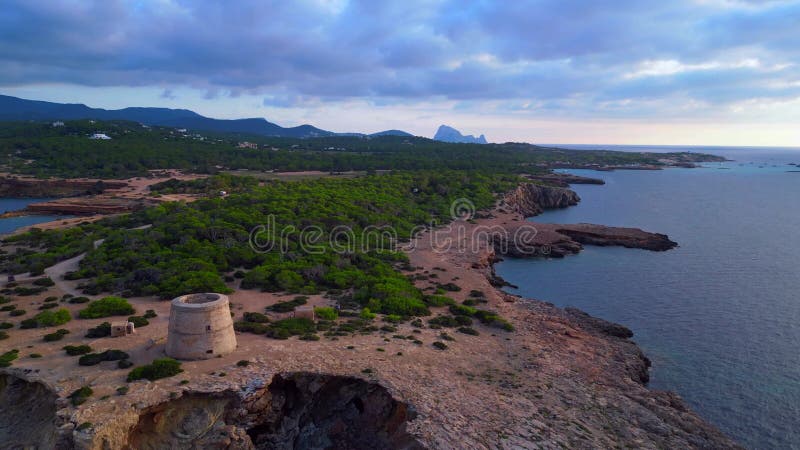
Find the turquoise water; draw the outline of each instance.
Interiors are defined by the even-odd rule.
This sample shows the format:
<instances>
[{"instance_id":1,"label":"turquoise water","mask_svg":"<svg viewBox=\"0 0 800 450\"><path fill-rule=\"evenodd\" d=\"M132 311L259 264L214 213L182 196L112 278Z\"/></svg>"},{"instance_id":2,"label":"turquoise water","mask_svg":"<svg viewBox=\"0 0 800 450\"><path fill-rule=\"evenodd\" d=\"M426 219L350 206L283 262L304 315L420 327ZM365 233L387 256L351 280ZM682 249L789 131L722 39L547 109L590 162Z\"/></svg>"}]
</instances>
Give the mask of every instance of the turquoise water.
<instances>
[{"instance_id":1,"label":"turquoise water","mask_svg":"<svg viewBox=\"0 0 800 450\"><path fill-rule=\"evenodd\" d=\"M629 326L635 333L634 339L653 361L651 388L677 391L700 414L749 448L800 448L800 233L800 173L787 172L799 169L786 163L800 163L800 151L773 149L718 149L709 150L737 161L711 164L702 169L673 169L656 172L624 171L611 172L571 171L578 174L604 178L606 186L573 185L583 201L576 207L544 213L536 221L562 223L586 222L635 227L669 234L681 247L664 253L618 248L587 247L583 253L560 260L507 260L497 265L497 273L520 288L509 291L566 306L575 306L593 315Z\"/></svg>"},{"instance_id":2,"label":"turquoise water","mask_svg":"<svg viewBox=\"0 0 800 450\"><path fill-rule=\"evenodd\" d=\"M21 227L47 222L72 216L42 215L26 216L0 219L0 235L12 232ZM22 209L29 204L39 202L50 200L49 198L0 198L0 213Z\"/></svg>"}]
</instances>

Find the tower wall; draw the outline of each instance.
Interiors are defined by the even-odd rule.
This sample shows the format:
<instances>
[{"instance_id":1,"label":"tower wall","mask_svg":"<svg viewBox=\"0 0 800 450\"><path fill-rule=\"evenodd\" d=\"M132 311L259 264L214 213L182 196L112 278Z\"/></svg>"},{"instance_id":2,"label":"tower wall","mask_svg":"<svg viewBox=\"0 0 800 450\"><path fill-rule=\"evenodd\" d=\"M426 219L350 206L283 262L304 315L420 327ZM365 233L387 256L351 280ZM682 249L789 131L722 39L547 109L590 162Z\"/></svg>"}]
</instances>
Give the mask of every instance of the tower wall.
<instances>
[{"instance_id":1,"label":"tower wall","mask_svg":"<svg viewBox=\"0 0 800 450\"><path fill-rule=\"evenodd\" d=\"M210 293L183 295L172 300L166 354L172 358L187 360L206 359L233 352L237 346L232 317L231 317L228 297L222 294Z\"/></svg>"}]
</instances>

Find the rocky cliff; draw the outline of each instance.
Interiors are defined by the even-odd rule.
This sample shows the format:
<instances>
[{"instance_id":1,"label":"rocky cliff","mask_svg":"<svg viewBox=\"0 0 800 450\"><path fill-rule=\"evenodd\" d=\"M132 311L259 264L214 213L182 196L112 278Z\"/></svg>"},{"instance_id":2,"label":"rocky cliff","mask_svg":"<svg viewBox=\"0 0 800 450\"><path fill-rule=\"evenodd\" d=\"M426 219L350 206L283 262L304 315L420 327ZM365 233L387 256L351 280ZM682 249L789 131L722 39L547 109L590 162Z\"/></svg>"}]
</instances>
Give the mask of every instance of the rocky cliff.
<instances>
[{"instance_id":1,"label":"rocky cliff","mask_svg":"<svg viewBox=\"0 0 800 450\"><path fill-rule=\"evenodd\" d=\"M564 208L578 204L580 197L573 191L567 188L548 186L531 183L524 183L505 195L500 204L500 209L510 212L515 212L527 217L535 216L540 214L546 209Z\"/></svg>"}]
</instances>

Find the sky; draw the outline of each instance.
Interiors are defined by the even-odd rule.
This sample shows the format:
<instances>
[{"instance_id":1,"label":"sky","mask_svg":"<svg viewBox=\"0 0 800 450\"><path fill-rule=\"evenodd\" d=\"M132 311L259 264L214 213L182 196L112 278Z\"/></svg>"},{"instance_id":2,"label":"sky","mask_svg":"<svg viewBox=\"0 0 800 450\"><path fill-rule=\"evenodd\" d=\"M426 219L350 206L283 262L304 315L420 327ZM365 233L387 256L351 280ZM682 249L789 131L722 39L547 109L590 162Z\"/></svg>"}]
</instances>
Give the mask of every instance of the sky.
<instances>
[{"instance_id":1,"label":"sky","mask_svg":"<svg viewBox=\"0 0 800 450\"><path fill-rule=\"evenodd\" d=\"M762 0L511 0L402 0L190 1L168 0L5 0L0 8L0 93L24 98L86 104L93 107L155 106L190 109L214 118L262 117L286 127L307 123L336 132L372 132L397 128L430 138L440 124L448 124L467 134L485 134L489 142L800 146L800 1Z\"/></svg>"}]
</instances>

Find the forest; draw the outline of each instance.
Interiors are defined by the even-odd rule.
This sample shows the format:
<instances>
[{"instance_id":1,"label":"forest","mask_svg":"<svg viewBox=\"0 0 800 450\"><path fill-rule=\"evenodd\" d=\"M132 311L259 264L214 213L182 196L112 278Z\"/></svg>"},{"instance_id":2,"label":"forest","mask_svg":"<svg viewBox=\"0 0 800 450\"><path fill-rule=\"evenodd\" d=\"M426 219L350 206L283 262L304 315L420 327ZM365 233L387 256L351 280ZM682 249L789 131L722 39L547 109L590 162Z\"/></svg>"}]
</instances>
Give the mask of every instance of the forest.
<instances>
[{"instance_id":1,"label":"forest","mask_svg":"<svg viewBox=\"0 0 800 450\"><path fill-rule=\"evenodd\" d=\"M493 206L496 193L508 191L520 180L513 175L443 170L393 173L346 179L328 178L295 182L274 181L261 185L239 181L240 191L224 198L210 197L190 203L166 203L127 215L62 230L43 231L35 230L5 239L28 249L2 256L5 272L41 274L45 267L87 251L78 271L67 274L68 279L81 280L81 285L87 294L115 293L124 296L156 296L166 299L192 292L230 292L226 279L242 278L242 288L303 294L326 292L337 296L342 304L367 308L373 312L406 316L428 315L428 301L437 301L434 297L424 296L402 272L407 268L407 257L379 235L367 232L372 227L390 227L394 234L393 244L407 240L417 228L449 221L451 201L468 197L478 209ZM272 244L267 247L251 246L251 229L266 224L276 233L265 232L258 241ZM204 188L193 182L172 182L168 189ZM318 230L315 240L307 241L300 230ZM335 230L350 229L346 244ZM205 183L231 183L229 175ZM95 249L92 243L100 238L105 241ZM152 225L145 229L131 229L143 225Z\"/></svg>"},{"instance_id":2,"label":"forest","mask_svg":"<svg viewBox=\"0 0 800 450\"><path fill-rule=\"evenodd\" d=\"M161 127L150 127L131 122L118 121L104 122L84 120L66 122L64 126L54 127L51 123L23 122L0 122L0 167L10 172L43 177L75 177L126 178L146 175L148 170L171 168L206 174L238 169L288 171L315 170L327 171L420 170L489 170L508 173L541 171L552 165L621 164L662 164L659 160L665 157L688 158L692 160L713 159L711 155L691 154L665 154L568 150L517 143L493 144L452 144L419 137L383 136L378 137L340 136L300 139L185 131ZM95 133L105 133L111 140L93 140L88 137ZM257 148L242 148L237 145L245 141L255 144Z\"/></svg>"}]
</instances>

